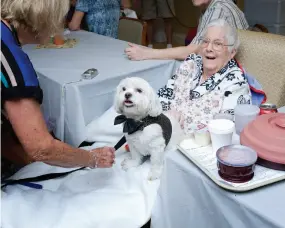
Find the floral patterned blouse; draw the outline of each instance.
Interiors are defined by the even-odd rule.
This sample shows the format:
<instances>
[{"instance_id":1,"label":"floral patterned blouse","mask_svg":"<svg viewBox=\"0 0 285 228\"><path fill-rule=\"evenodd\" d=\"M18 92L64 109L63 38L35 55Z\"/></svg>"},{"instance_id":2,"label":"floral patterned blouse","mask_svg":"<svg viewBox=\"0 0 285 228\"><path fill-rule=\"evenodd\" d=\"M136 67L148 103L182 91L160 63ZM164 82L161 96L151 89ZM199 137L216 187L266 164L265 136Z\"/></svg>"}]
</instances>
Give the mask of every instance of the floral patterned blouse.
<instances>
[{"instance_id":1,"label":"floral patterned blouse","mask_svg":"<svg viewBox=\"0 0 285 228\"><path fill-rule=\"evenodd\" d=\"M120 0L77 0L76 6L76 10L86 13L86 22L88 26L88 30L95 33L102 35L111 37L116 38L118 37L118 27L120 15Z\"/></svg>"},{"instance_id":2,"label":"floral patterned blouse","mask_svg":"<svg viewBox=\"0 0 285 228\"><path fill-rule=\"evenodd\" d=\"M209 120L213 119L214 115L221 112L226 113L233 114L234 109L237 104L251 103L251 94L249 86L243 72L238 65L236 61L232 59L221 69L216 73L204 81L202 81L203 69L202 57L195 54L190 54L176 71L176 73L163 88L159 89L158 94L160 100L164 111L172 109L176 110L182 113L184 121L183 127L186 134L189 134L193 132L197 125L208 125Z\"/></svg>"}]
</instances>

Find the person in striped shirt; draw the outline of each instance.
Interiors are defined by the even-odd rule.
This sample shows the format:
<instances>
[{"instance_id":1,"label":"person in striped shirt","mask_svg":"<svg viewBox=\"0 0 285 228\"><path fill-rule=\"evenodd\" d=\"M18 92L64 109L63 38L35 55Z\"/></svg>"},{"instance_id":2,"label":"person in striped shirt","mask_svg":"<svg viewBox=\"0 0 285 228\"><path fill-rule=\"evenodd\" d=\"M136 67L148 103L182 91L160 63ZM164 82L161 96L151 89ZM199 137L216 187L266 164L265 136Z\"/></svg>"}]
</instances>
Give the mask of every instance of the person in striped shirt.
<instances>
[{"instance_id":1,"label":"person in striped shirt","mask_svg":"<svg viewBox=\"0 0 285 228\"><path fill-rule=\"evenodd\" d=\"M173 59L184 60L189 54L193 53L197 53L198 49L198 43L201 35L208 24L217 19L224 19L229 25L238 29L243 29L245 30L249 28L248 23L243 13L232 0L192 0L194 6L199 7L201 11L201 16L199 20L198 28L196 36L188 46L179 47L167 49L151 49L143 47L138 46L133 44L128 44L131 46L127 48L126 47L125 52L129 59L134 60L157 59Z\"/></svg>"},{"instance_id":2,"label":"person in striped shirt","mask_svg":"<svg viewBox=\"0 0 285 228\"><path fill-rule=\"evenodd\" d=\"M107 147L97 149L90 151L72 147L52 137L48 130L40 108L43 96L36 73L31 62L26 54L22 50L21 45L29 43L43 43L48 41L49 37L57 33L62 30L65 15L67 14L69 6L69 0L37 0L36 5L34 0L2 0L1 5L1 104L1 110L3 115L1 115L1 151L2 153L1 160L6 157L5 161L16 162L20 165L24 165L30 162L39 161L58 166L67 167L77 167L81 166L93 168L96 167L111 167L114 161L114 149Z\"/></svg>"}]
</instances>

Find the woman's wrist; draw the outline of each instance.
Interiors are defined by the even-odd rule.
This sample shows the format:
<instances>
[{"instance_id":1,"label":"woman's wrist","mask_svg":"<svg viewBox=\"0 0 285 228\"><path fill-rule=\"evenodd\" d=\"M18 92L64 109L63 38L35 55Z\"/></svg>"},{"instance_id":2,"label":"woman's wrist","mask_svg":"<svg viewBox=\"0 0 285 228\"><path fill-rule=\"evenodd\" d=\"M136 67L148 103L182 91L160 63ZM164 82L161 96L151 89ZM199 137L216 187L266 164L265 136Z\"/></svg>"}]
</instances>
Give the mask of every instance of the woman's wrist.
<instances>
[{"instance_id":1,"label":"woman's wrist","mask_svg":"<svg viewBox=\"0 0 285 228\"><path fill-rule=\"evenodd\" d=\"M145 48L142 59L145 60L152 59L156 59L157 57L158 55L159 57L159 51L158 49L146 48Z\"/></svg>"},{"instance_id":2,"label":"woman's wrist","mask_svg":"<svg viewBox=\"0 0 285 228\"><path fill-rule=\"evenodd\" d=\"M98 167L98 159L96 155L96 153L89 151L88 152L88 167L93 169Z\"/></svg>"}]
</instances>

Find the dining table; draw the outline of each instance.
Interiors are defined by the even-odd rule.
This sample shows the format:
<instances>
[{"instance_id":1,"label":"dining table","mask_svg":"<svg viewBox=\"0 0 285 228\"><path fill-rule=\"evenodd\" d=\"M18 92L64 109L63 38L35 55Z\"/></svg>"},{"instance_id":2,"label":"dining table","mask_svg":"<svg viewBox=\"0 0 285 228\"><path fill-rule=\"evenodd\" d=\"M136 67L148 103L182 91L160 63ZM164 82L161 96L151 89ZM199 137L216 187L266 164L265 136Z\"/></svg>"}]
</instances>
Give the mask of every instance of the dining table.
<instances>
[{"instance_id":1,"label":"dining table","mask_svg":"<svg viewBox=\"0 0 285 228\"><path fill-rule=\"evenodd\" d=\"M204 172L182 153L178 150L175 150L166 155L164 171L160 182L160 186L152 212L151 223L151 228L187 228L185 227L202 228L285 228L285 180L245 192L236 192L227 190L214 183ZM285 106L278 109L278 113L285 113ZM239 140L236 136L235 141Z\"/></svg>"},{"instance_id":2,"label":"dining table","mask_svg":"<svg viewBox=\"0 0 285 228\"><path fill-rule=\"evenodd\" d=\"M65 35L65 39L75 39L76 42L74 47L66 48L37 48L38 46L30 44L23 46L23 50L27 53L37 73L40 84L44 95L42 108L49 130L53 132L57 138L73 146L78 146L86 139L86 127L90 122L103 114L106 110L112 106L115 89L121 80L127 77L141 77L148 81L155 90L164 85L177 67L178 62L174 60L156 60L134 61L129 60L124 51L128 44L127 42L85 31L74 31ZM91 79L86 79L82 75L87 69L93 69L97 71L98 75Z\"/></svg>"}]
</instances>

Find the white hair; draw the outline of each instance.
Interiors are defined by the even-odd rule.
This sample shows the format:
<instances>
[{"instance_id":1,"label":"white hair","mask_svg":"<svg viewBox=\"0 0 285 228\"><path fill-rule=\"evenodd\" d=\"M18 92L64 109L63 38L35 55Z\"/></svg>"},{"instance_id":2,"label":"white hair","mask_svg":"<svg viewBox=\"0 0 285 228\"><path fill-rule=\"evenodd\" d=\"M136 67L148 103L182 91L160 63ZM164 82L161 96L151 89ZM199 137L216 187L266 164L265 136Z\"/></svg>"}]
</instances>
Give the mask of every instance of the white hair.
<instances>
[{"instance_id":1,"label":"white hair","mask_svg":"<svg viewBox=\"0 0 285 228\"><path fill-rule=\"evenodd\" d=\"M229 25L229 24L226 20L222 19L217 19L212 21L211 21L205 28L203 31L202 36L204 36L208 29L208 28L213 27L222 27L225 31L225 37L227 41L228 45L232 45L233 46L228 46L229 50L230 51L234 49L237 50L240 44L237 29Z\"/></svg>"}]
</instances>

